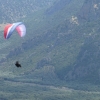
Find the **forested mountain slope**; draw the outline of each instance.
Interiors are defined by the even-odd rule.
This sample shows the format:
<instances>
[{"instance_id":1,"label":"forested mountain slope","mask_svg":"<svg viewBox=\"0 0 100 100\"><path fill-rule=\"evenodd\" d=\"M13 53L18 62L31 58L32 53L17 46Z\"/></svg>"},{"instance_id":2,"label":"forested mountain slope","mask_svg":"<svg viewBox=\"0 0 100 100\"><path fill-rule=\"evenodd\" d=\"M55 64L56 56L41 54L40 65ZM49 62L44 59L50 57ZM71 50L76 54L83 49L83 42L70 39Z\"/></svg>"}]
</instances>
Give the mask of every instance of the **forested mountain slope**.
<instances>
[{"instance_id":1,"label":"forested mountain slope","mask_svg":"<svg viewBox=\"0 0 100 100\"><path fill-rule=\"evenodd\" d=\"M0 4L0 10L1 8L0 13L0 23L4 22L4 23L8 22L12 22L20 20L22 17L22 19L28 16L29 14L29 16L34 12L47 7L51 6L55 0L23 0L25 1L21 0L3 0L5 1L1 1Z\"/></svg>"},{"instance_id":2,"label":"forested mountain slope","mask_svg":"<svg viewBox=\"0 0 100 100\"><path fill-rule=\"evenodd\" d=\"M100 40L99 39L100 27L99 29L100 24L99 21L100 13L99 15L100 9L100 5L99 0L61 0L54 2L56 3L49 1L45 2L44 4L42 0L41 0L40 4L48 5L53 5L46 9L41 11L41 13L37 11L31 14L32 10L28 10L28 14L26 8L25 12L21 15L25 15L29 14L33 16L29 16L25 18L24 19L25 23L27 27L27 36L23 39L22 40L14 35L10 40L6 41L6 46L0 50L2 52L1 61L1 73L2 73L6 71L5 75L9 75L10 72L10 76L17 75L22 75L21 78L22 79L26 78L26 80L29 79L40 82L45 81L50 81L48 82L49 84L52 79L53 82L60 79L66 81L73 80L88 81L93 83L94 82L99 82L99 45ZM23 68L19 71L15 69L14 64L15 60L19 60L22 64ZM10 66L5 69L4 68L3 70L4 66ZM38 10L41 6L39 5L36 10ZM15 43L13 38L15 37L16 41ZM20 1L26 5L27 3ZM14 45L18 45L15 48ZM6 47L7 48L10 47L7 51ZM30 2L32 1L27 1Z\"/></svg>"}]
</instances>

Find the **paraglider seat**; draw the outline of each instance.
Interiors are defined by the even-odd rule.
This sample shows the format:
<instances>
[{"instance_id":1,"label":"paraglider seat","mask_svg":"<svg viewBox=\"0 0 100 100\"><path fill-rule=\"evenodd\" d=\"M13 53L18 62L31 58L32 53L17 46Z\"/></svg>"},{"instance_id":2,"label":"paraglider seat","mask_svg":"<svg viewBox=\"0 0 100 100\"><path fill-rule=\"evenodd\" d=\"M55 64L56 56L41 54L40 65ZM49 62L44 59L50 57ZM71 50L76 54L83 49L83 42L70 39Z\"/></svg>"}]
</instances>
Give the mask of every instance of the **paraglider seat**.
<instances>
[{"instance_id":1,"label":"paraglider seat","mask_svg":"<svg viewBox=\"0 0 100 100\"><path fill-rule=\"evenodd\" d=\"M20 65L18 61L17 60L15 64L17 68L18 67L21 67L21 63Z\"/></svg>"}]
</instances>

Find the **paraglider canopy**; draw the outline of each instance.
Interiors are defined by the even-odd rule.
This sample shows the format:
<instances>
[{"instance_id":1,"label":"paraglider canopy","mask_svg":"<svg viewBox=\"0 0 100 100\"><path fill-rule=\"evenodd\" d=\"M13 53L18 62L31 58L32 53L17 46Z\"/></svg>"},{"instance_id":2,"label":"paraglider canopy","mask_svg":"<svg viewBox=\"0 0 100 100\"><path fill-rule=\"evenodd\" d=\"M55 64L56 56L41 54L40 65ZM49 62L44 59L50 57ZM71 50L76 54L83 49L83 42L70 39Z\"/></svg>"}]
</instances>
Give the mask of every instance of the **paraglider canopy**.
<instances>
[{"instance_id":1,"label":"paraglider canopy","mask_svg":"<svg viewBox=\"0 0 100 100\"><path fill-rule=\"evenodd\" d=\"M21 37L25 36L26 32L26 28L24 24L21 22L16 22L18 23L8 24L6 25L4 29L4 38L6 39L10 38L10 37L13 33L14 30L16 30L20 36Z\"/></svg>"}]
</instances>

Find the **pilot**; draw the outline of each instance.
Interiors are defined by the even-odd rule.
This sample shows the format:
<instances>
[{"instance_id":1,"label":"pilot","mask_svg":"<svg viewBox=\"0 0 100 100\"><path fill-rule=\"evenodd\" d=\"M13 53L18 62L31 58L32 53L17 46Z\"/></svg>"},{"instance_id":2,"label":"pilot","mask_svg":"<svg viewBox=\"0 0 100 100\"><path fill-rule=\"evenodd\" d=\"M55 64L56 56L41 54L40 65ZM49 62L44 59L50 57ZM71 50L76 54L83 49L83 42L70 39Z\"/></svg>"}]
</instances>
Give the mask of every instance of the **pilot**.
<instances>
[{"instance_id":1,"label":"pilot","mask_svg":"<svg viewBox=\"0 0 100 100\"><path fill-rule=\"evenodd\" d=\"M21 67L21 63L20 65L18 61L17 60L15 64L17 68L18 67Z\"/></svg>"}]
</instances>

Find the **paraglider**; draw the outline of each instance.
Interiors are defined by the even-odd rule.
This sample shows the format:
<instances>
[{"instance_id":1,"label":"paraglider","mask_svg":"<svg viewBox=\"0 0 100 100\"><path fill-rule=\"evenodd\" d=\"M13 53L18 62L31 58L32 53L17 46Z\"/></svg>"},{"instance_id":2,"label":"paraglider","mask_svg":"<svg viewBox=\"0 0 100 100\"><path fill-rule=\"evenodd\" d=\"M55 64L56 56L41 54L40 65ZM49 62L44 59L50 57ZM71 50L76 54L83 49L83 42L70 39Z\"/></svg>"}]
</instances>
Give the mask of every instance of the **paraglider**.
<instances>
[{"instance_id":1,"label":"paraglider","mask_svg":"<svg viewBox=\"0 0 100 100\"><path fill-rule=\"evenodd\" d=\"M18 61L17 60L15 64L17 68L18 67L21 67L21 63L20 65Z\"/></svg>"},{"instance_id":2,"label":"paraglider","mask_svg":"<svg viewBox=\"0 0 100 100\"><path fill-rule=\"evenodd\" d=\"M15 32L13 32L15 29L20 36L21 37L25 36L26 32L26 28L24 24L21 22L16 22L18 23L8 24L6 25L4 29L4 38L6 39L10 38L10 36Z\"/></svg>"},{"instance_id":3,"label":"paraglider","mask_svg":"<svg viewBox=\"0 0 100 100\"><path fill-rule=\"evenodd\" d=\"M8 24L5 26L4 31L4 37L5 39L9 39L14 32L16 30L20 37L24 37L26 34L26 29L25 25L21 22L15 22L17 23ZM18 61L16 61L15 66L17 67L21 67L21 63L20 65Z\"/></svg>"}]
</instances>

